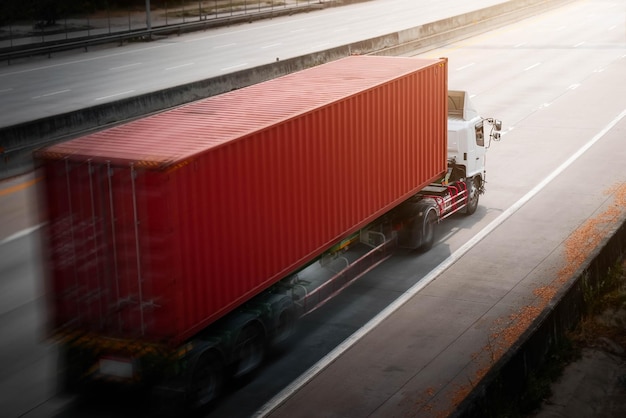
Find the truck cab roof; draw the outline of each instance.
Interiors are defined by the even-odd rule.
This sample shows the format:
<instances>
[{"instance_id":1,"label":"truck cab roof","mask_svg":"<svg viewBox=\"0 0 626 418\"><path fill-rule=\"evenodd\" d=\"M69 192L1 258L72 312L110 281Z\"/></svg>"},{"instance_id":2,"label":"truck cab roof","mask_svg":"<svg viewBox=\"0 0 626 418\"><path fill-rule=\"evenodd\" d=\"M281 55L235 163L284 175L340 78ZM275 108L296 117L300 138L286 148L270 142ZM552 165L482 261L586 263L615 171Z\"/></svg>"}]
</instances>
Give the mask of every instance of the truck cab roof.
<instances>
[{"instance_id":1,"label":"truck cab roof","mask_svg":"<svg viewBox=\"0 0 626 418\"><path fill-rule=\"evenodd\" d=\"M448 115L449 119L453 120L457 119L467 121L473 120L479 116L470 99L469 95L466 91L450 90L448 92Z\"/></svg>"}]
</instances>

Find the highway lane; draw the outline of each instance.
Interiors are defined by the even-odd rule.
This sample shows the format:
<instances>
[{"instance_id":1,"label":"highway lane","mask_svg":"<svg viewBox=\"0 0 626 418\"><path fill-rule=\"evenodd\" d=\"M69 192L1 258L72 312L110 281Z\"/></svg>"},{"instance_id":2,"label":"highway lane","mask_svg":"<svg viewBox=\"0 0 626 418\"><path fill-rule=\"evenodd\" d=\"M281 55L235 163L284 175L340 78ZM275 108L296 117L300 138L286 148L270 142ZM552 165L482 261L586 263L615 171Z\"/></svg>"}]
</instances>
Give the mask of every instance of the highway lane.
<instances>
[{"instance_id":1,"label":"highway lane","mask_svg":"<svg viewBox=\"0 0 626 418\"><path fill-rule=\"evenodd\" d=\"M50 399L54 394L54 347L44 342L44 316L42 298L43 292L41 278L41 268L39 252L39 234L35 232L0 244L0 410L5 417L17 417L36 407L38 403Z\"/></svg>"},{"instance_id":2,"label":"highway lane","mask_svg":"<svg viewBox=\"0 0 626 418\"><path fill-rule=\"evenodd\" d=\"M305 320L290 350L269 362L252 381L242 383L236 391L226 397L208 416L249 416L274 394L287 385L370 319L468 241L537 184L584 144L624 108L623 76L625 49L624 6L617 1L581 1L547 14L425 54L433 57L446 56L450 57L450 85L454 88L464 88L476 94L474 100L482 114L502 118L508 131L502 142L492 146L488 159L488 185L477 214L470 218L456 217L443 224L438 244L431 252L421 255L400 253L355 284L338 298ZM35 343L41 320L36 292L19 305L26 310L14 316L3 313L2 341L19 341L5 348L6 352L28 352L19 367L2 376L3 411L15 406L18 399L27 399L34 409L24 416L133 416L137 413L125 413L122 406L99 406L65 404L63 399L49 397L52 381L49 365L53 363L53 348ZM2 258L16 265L37 265L36 251L21 239L0 246L2 253L17 256ZM585 198L591 204L601 196L605 186L626 180L618 170L611 170L605 183L595 185ZM558 206L558 201L552 201L548 217L562 219L566 228L575 228L568 215L572 208ZM29 277L36 284L37 273L4 265L0 266L3 278L8 270L17 271L16 277ZM529 242L536 238L536 231L528 230ZM19 317L25 320L16 326L8 326ZM597 159L598 164L608 164L611 159ZM23 280L13 280L18 287L24 285ZM20 389L6 392L17 383ZM588 47L573 47L583 41ZM584 175L580 175L580 186L584 184ZM25 259L18 259L17 254L26 254ZM14 360L21 356L5 357Z\"/></svg>"},{"instance_id":3,"label":"highway lane","mask_svg":"<svg viewBox=\"0 0 626 418\"><path fill-rule=\"evenodd\" d=\"M314 409L323 416L445 416L461 389L476 381L492 353L480 351L490 343L496 324L505 322L522 307L536 303L535 289L552 284L561 268L567 268L562 246L574 230L615 204L609 191L626 185L626 174L620 161L625 157L623 143L626 126L626 86L620 81L626 72L625 6L615 1L591 2L580 1L559 10L425 54L432 57L449 56L451 66L450 82L452 87L466 87L477 95L473 99L483 114L501 117L509 129L502 142L493 146L488 157L487 195L482 199L481 208L484 217L463 223L471 232L460 231L433 249L445 246L452 255L446 277L425 275L412 262L399 259L380 267L350 291L366 283L386 287L391 280L415 278L417 296L367 335L362 329L342 349L339 357L331 355L304 374L310 375L329 365L312 380L301 379L302 391L284 393L291 398L271 416L298 416L296 412ZM462 245L502 215L514 217L504 219L489 238L466 250ZM461 265L456 254L462 249L469 254Z\"/></svg>"},{"instance_id":4,"label":"highway lane","mask_svg":"<svg viewBox=\"0 0 626 418\"><path fill-rule=\"evenodd\" d=\"M56 54L51 58L40 57L16 62L9 66L0 66L0 127L9 126L19 123L117 100L268 63L334 47L412 27L503 2L502 0L474 0L470 1L444 0L436 2L425 0L389 0L366 2L301 14L172 37L148 43L134 43L119 47L112 46L93 48L87 53L72 52Z\"/></svg>"},{"instance_id":5,"label":"highway lane","mask_svg":"<svg viewBox=\"0 0 626 418\"><path fill-rule=\"evenodd\" d=\"M422 255L402 254L380 266L349 289L328 308L329 316L319 320L329 322L328 329L340 329L346 335L349 329L357 330L365 315L362 307L380 299L390 300L417 282L540 183L626 108L621 80L626 59L625 12L624 5L616 1L594 2L583 1L525 21L424 54L429 57L448 56L450 61L450 87L467 89L474 94L473 99L481 114L503 118L507 132L502 141L490 149L487 166L487 192L476 215L470 219L456 218L443 224L439 243L430 253ZM545 204L543 215L535 214L538 225L552 221L563 224L559 237L542 235L540 230L529 229L517 232L530 243L562 239L578 225L576 216L581 208L558 206L559 196L552 196ZM214 415L236 416L237 406L244 399L249 400L296 367L304 371L307 358L298 360L296 353L294 359L279 366L272 366L267 379L257 379L235 396L219 406ZM585 176L581 173L580 185L585 191L580 199L580 207L602 203L606 199L605 190L617 183L626 183L626 173L616 167L608 172L606 180L597 184L585 184ZM294 353L308 352L314 347L328 341L329 336L316 328L320 324L309 324L315 331L306 342L298 341ZM619 142L614 142L605 151L609 155L619 155ZM468 297L475 285L467 282ZM511 267L516 266L515 258L510 258ZM501 246L507 249L509 244L503 242ZM359 363L355 368L369 366Z\"/></svg>"}]
</instances>

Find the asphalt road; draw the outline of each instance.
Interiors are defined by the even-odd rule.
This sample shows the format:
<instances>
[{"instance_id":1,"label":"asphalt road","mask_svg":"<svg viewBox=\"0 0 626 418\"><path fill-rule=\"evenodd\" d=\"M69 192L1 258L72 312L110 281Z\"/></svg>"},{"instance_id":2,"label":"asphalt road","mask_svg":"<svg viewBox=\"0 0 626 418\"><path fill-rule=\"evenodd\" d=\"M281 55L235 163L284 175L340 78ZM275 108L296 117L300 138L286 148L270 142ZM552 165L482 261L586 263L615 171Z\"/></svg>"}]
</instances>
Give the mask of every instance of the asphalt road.
<instances>
[{"instance_id":1,"label":"asphalt road","mask_svg":"<svg viewBox=\"0 0 626 418\"><path fill-rule=\"evenodd\" d=\"M470 1L444 0L436 2L425 0L388 0L366 2L252 23L232 26L144 43L127 44L122 47L111 46L94 48L85 53L70 52L56 54L50 59L43 57L15 61L11 66L0 66L0 127L10 126L23 122L88 107L256 66L306 54L398 31L502 2L501 0L474 0Z\"/></svg>"},{"instance_id":2,"label":"asphalt road","mask_svg":"<svg viewBox=\"0 0 626 418\"><path fill-rule=\"evenodd\" d=\"M450 87L469 90L477 107L484 116L493 116L504 120L506 133L500 143L493 144L488 157L487 191L476 214L470 218L454 217L442 225L438 242L431 252L421 255L400 253L363 278L326 306L304 320L290 350L273 359L249 382L243 382L206 416L248 417L377 314L469 241L541 182L626 109L626 93L622 75L626 73L626 6L619 0L577 1L540 16L424 54L430 57L448 56L450 62ZM111 402L80 405L69 399L54 397L54 348L42 342L43 324L38 237L36 232L0 243L1 310L0 323L0 407L8 416L41 417L141 416L141 406L129 413L125 406ZM606 203L606 191L617 184L626 184L626 173L622 170L624 121L609 129L608 139L595 143L584 171L562 173L555 181L575 180L574 187L564 191L569 200L553 193L533 198L534 210L528 215L538 228L528 228L515 231L521 258L525 242L530 243L560 239L579 226L581 217ZM3 224L7 199L26 198L24 210L32 215L32 186L0 195ZM545 235L540 227L544 225L560 224L557 236ZM22 229L13 221L3 229L5 237ZM120 66L134 63L132 54L126 57L117 56ZM72 62L72 57L63 57L60 62ZM508 239L504 236L500 247L506 247ZM2 182L4 191L14 186ZM183 43L185 38L176 38L176 43ZM569 203L573 198L579 205Z\"/></svg>"},{"instance_id":3,"label":"asphalt road","mask_svg":"<svg viewBox=\"0 0 626 418\"><path fill-rule=\"evenodd\" d=\"M626 189L626 173L621 162L625 155L623 144L626 128L626 86L620 81L626 73L626 5L613 1L589 2L579 1L542 15L424 54L429 57L447 56L450 60L450 88L468 88L480 113L501 118L508 129L501 142L491 146L487 164L487 192L475 217L442 225L443 238L430 254L414 257L399 255L353 286L345 296L346 309L355 309L362 293L400 291L398 284L412 280L417 284L398 297L406 302L357 331L341 348L307 370L295 385L263 408L268 417L305 417L310 410L319 416L365 417L410 416L447 416L486 370L511 343L506 335L521 335L524 316L543 309L548 302L539 296L542 289L559 289L580 261L571 254L587 255L594 247L581 232L597 222L596 238L617 219L624 219L624 202L617 191ZM615 207L620 209L614 219L607 215ZM441 262L434 270L440 274L432 275L432 261Z\"/></svg>"}]
</instances>

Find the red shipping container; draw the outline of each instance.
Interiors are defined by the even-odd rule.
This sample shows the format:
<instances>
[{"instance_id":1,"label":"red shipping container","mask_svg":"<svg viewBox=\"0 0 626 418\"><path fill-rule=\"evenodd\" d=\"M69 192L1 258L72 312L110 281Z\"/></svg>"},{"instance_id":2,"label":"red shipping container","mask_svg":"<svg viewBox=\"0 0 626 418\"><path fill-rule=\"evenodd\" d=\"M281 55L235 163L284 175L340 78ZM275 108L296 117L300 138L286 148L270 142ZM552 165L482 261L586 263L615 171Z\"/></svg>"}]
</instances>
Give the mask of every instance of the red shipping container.
<instances>
[{"instance_id":1,"label":"red shipping container","mask_svg":"<svg viewBox=\"0 0 626 418\"><path fill-rule=\"evenodd\" d=\"M447 93L447 61L392 57L354 56L213 97L46 148L36 154L45 175L43 200L49 219L46 236L52 326L127 338L178 344L317 256L333 244L361 228L424 187L446 171Z\"/></svg>"}]
</instances>

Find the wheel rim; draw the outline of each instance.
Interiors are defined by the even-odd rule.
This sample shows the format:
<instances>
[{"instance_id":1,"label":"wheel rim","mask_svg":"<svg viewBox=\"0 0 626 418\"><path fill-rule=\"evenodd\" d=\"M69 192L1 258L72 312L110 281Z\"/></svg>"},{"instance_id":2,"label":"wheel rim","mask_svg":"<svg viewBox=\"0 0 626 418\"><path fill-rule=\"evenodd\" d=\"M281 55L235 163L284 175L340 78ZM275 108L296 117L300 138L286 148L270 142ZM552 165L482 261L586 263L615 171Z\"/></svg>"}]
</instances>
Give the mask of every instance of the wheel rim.
<instances>
[{"instance_id":1,"label":"wheel rim","mask_svg":"<svg viewBox=\"0 0 626 418\"><path fill-rule=\"evenodd\" d=\"M472 213L474 213L478 205L478 196L479 198L478 189L476 184L476 180L473 180L469 183L468 188L468 199L467 212L471 214Z\"/></svg>"}]
</instances>

